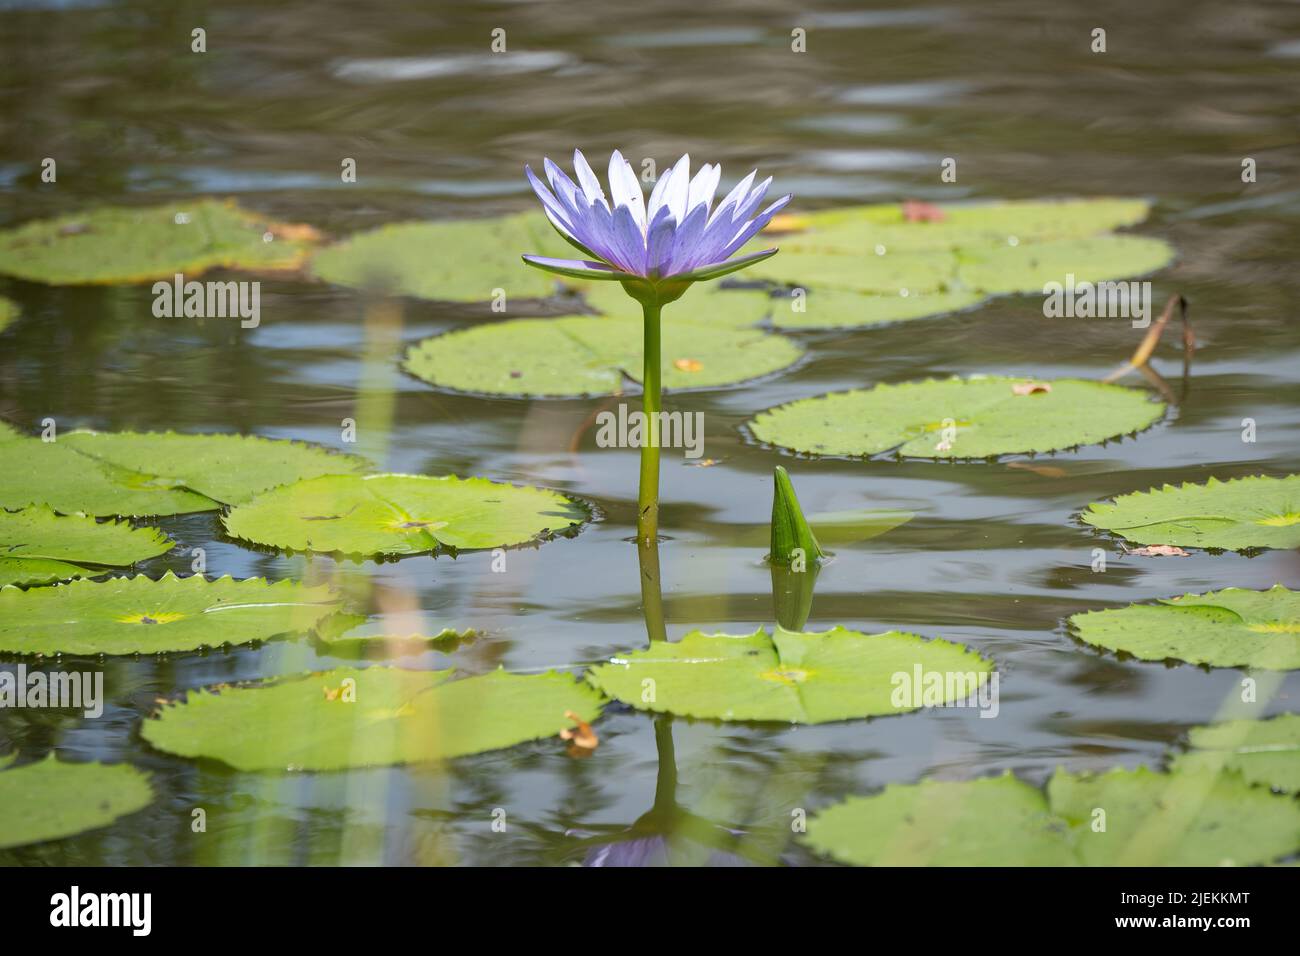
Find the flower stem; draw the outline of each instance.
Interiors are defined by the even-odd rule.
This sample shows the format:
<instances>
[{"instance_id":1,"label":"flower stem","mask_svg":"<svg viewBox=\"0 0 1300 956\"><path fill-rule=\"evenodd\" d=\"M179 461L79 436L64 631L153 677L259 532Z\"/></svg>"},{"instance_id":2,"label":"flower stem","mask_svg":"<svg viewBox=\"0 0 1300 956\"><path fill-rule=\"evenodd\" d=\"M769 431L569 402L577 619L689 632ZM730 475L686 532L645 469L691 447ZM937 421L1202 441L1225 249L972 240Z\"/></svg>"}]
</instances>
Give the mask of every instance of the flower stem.
<instances>
[{"instance_id":1,"label":"flower stem","mask_svg":"<svg viewBox=\"0 0 1300 956\"><path fill-rule=\"evenodd\" d=\"M643 393L644 432L640 455L640 477L638 501L637 534L638 542L643 548L656 543L658 534L659 486L659 413L661 409L661 304L657 301L643 300L644 354Z\"/></svg>"}]
</instances>

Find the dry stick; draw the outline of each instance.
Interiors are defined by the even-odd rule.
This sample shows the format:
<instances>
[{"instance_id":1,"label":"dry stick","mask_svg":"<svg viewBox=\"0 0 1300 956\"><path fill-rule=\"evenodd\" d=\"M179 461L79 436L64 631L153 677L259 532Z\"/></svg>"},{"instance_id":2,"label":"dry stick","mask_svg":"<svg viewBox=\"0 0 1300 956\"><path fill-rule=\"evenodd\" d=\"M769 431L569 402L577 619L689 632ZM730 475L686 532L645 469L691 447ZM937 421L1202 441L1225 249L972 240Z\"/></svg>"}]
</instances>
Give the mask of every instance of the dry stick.
<instances>
[{"instance_id":1,"label":"dry stick","mask_svg":"<svg viewBox=\"0 0 1300 956\"><path fill-rule=\"evenodd\" d=\"M1187 316L1188 306L1184 296L1175 293L1169 299L1160 317L1150 328L1128 362L1103 379L1103 383L1111 383L1131 371L1139 370L1172 401L1172 391L1164 381L1149 365L1149 360L1163 332L1173 315L1174 307L1178 307L1183 330L1184 361L1183 368L1184 383L1186 382L1195 348L1195 337Z\"/></svg>"}]
</instances>

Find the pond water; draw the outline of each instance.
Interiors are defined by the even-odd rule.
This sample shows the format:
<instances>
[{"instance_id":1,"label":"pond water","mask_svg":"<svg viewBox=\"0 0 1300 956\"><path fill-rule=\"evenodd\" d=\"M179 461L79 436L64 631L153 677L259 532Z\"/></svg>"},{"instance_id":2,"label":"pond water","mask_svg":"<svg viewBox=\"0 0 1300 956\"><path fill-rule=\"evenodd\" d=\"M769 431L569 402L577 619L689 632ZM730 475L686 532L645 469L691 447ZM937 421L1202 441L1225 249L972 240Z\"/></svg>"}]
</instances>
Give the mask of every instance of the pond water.
<instances>
[{"instance_id":1,"label":"pond water","mask_svg":"<svg viewBox=\"0 0 1300 956\"><path fill-rule=\"evenodd\" d=\"M521 166L582 147L588 154L722 162L724 186L757 165L804 210L861 202L1120 195L1153 199L1153 217L1137 231L1170 240L1179 258L1154 278L1155 301L1186 295L1200 348L1185 379L1176 335L1167 336L1153 360L1181 400L1165 421L1136 437L1048 457L979 463L813 460L785 457L745 439L740 425L757 410L826 391L959 373L1101 378L1131 354L1143 333L1123 321L1044 318L1040 296L1002 297L968 313L857 332L796 334L808 355L795 369L739 387L665 395L665 409L704 412L706 468L664 454L661 569L668 631L750 631L773 620L770 573L762 560L775 463L788 466L806 510L911 509L916 519L867 543L841 547L820 575L808 629L906 630L965 643L996 660L1002 682L997 720L960 708L802 728L660 719L615 704L597 725L601 745L589 760L571 759L554 739L428 767L282 776L246 774L153 751L139 737L140 718L184 689L337 664L305 638L196 654L103 660L109 708L95 721L61 711L0 712L0 752L131 762L153 775L155 804L102 831L0 853L3 864L378 863L560 864L577 862L657 808L642 829L678 829L674 860L702 861L716 827L744 834L742 855L756 861L821 862L789 840L791 811L922 778L965 779L1009 770L1036 784L1054 771L1157 765L1190 725L1214 721L1238 694L1242 671L1122 660L1075 642L1063 625L1070 613L1225 587L1297 586L1300 563L1291 551L1134 558L1075 519L1089 502L1166 483L1300 471L1300 333L1294 320L1300 246L1300 6L1257 2L1105 3L1058 11L1027 0L869 8L827 0L804 14L775 1L726 4L321 3L275 7L235 0L215 9L155 2L0 3L0 226L102 204L216 195L341 236L393 221L477 216L534 208ZM502 400L441 393L397 368L406 343L495 318L486 308L371 298L319 282L264 280L258 329L231 320L155 319L148 286L59 288L0 279L25 316L0 337L0 417L34 432L48 415L64 428L243 432L348 447L397 472L486 476L558 489L594 502L602 518L576 536L509 553L507 573L492 573L487 552L379 563L257 553L222 538L215 512L156 521L185 548L205 547L209 573L374 584L373 611L427 626L475 627L482 636L462 648L401 657L403 666L532 672L594 663L646 643L634 534L637 454L597 447L590 417L610 400ZM1295 709L1300 681L1270 681L1260 715ZM181 548L139 569L189 573ZM58 186L39 183L42 156L58 158ZM358 183L340 183L341 158L357 158ZM341 443L342 419L358 419L358 445ZM1090 53L1090 31L1107 28L1108 53ZM188 51L193 27L207 29L207 54ZM488 52L495 27L507 30L508 55ZM791 28L808 30L807 53L790 52ZM192 808L207 809L208 833L191 834ZM957 182L940 182L942 158L957 158ZM1242 158L1257 160L1258 182L1241 183ZM1106 573L1091 571L1095 547L1107 551ZM1256 421L1257 441L1242 441L1244 418Z\"/></svg>"}]
</instances>

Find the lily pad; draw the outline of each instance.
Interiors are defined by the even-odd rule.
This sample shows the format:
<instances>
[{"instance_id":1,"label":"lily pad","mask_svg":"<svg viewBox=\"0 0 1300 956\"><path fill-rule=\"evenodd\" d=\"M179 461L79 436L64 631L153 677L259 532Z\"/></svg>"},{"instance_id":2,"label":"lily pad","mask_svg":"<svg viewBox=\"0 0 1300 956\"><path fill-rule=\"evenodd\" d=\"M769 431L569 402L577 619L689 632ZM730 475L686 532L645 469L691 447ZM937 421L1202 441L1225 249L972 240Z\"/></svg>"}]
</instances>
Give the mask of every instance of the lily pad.
<instances>
[{"instance_id":1,"label":"lily pad","mask_svg":"<svg viewBox=\"0 0 1300 956\"><path fill-rule=\"evenodd\" d=\"M513 396L581 396L622 394L626 380L640 381L643 368L643 330L641 318L572 317L553 319L523 319L492 323L425 339L406 353L405 368L432 385L464 392ZM731 385L787 368L802 356L802 348L787 339L755 329L742 329L683 321L663 322L661 349L664 387L670 390Z\"/></svg>"},{"instance_id":2,"label":"lily pad","mask_svg":"<svg viewBox=\"0 0 1300 956\"><path fill-rule=\"evenodd\" d=\"M1074 614L1069 620L1078 638L1092 645L1130 654L1141 660L1159 661L1172 659L1218 667L1242 667L1281 670L1300 669L1300 594L1278 585L1266 591L1230 588L1215 592L1164 599L1158 603Z\"/></svg>"},{"instance_id":3,"label":"lily pad","mask_svg":"<svg viewBox=\"0 0 1300 956\"><path fill-rule=\"evenodd\" d=\"M932 317L971 309L989 298L981 292L961 291L898 294L863 294L831 288L810 290L803 298L779 297L773 300L772 323L776 328L784 330L859 328L907 320Z\"/></svg>"},{"instance_id":4,"label":"lily pad","mask_svg":"<svg viewBox=\"0 0 1300 956\"><path fill-rule=\"evenodd\" d=\"M1115 280L1149 274L1165 267L1173 260L1173 249L1165 241L1148 237L1122 235L1072 239L971 250L963 255L958 274L963 285L990 293L1041 293L1048 282L1065 283L1067 275L1073 275L1075 283Z\"/></svg>"},{"instance_id":5,"label":"lily pad","mask_svg":"<svg viewBox=\"0 0 1300 956\"><path fill-rule=\"evenodd\" d=\"M207 199L144 207L110 207L33 222L0 232L0 273L54 285L115 284L173 278L177 272L190 279L209 269L282 270L298 268L313 244L310 227L286 226L238 207L234 202Z\"/></svg>"},{"instance_id":6,"label":"lily pad","mask_svg":"<svg viewBox=\"0 0 1300 956\"><path fill-rule=\"evenodd\" d=\"M5 770L0 775L0 849L64 838L106 826L149 805L154 797L148 775L126 764L66 763L59 761L52 752L45 760Z\"/></svg>"},{"instance_id":7,"label":"lily pad","mask_svg":"<svg viewBox=\"0 0 1300 956\"><path fill-rule=\"evenodd\" d=\"M1061 200L1021 200L937 205L940 221L908 217L908 204L881 204L827 210L808 214L805 231L779 237L782 248L834 248L843 251L873 251L877 245L900 251L955 250L973 247L1019 244L1098 235L1142 222L1148 215L1151 207L1145 200L1105 198Z\"/></svg>"},{"instance_id":8,"label":"lily pad","mask_svg":"<svg viewBox=\"0 0 1300 956\"><path fill-rule=\"evenodd\" d=\"M1224 769L1239 773L1247 782L1290 793L1300 792L1300 714L1289 713L1262 720L1238 720L1191 728L1189 732L1189 751L1176 757L1172 763L1173 771L1203 769L1216 772Z\"/></svg>"},{"instance_id":9,"label":"lily pad","mask_svg":"<svg viewBox=\"0 0 1300 956\"><path fill-rule=\"evenodd\" d=\"M48 442L25 436L0 422L0 507L12 509L41 504L63 513L81 513L98 516L121 515L127 516L168 515L214 510L220 506L216 501L175 485L171 481L82 455L62 441Z\"/></svg>"},{"instance_id":10,"label":"lily pad","mask_svg":"<svg viewBox=\"0 0 1300 956\"><path fill-rule=\"evenodd\" d=\"M736 721L778 721L810 724L899 713L966 699L987 681L993 663L965 646L894 631L869 636L839 627L823 632L791 632L778 627L773 636L762 628L749 635L707 634L695 630L676 643L662 642L590 669L588 679L607 695L639 709L690 717ZM933 701L922 696L933 673L947 682L935 689ZM917 669L923 674L920 686L913 688Z\"/></svg>"},{"instance_id":11,"label":"lily pad","mask_svg":"<svg viewBox=\"0 0 1300 956\"><path fill-rule=\"evenodd\" d=\"M227 532L236 538L273 548L355 555L422 555L447 547L466 550L518 545L574 528L591 518L587 508L559 493L534 487L509 485L480 478L439 477L389 474L360 477L329 476L282 486L234 508L222 518Z\"/></svg>"},{"instance_id":12,"label":"lily pad","mask_svg":"<svg viewBox=\"0 0 1300 956\"><path fill-rule=\"evenodd\" d=\"M10 299L4 297L0 297L0 331L2 331L16 319L20 314L20 308L17 303Z\"/></svg>"},{"instance_id":13,"label":"lily pad","mask_svg":"<svg viewBox=\"0 0 1300 956\"><path fill-rule=\"evenodd\" d=\"M1022 388L1033 380L991 376L966 379L930 380L875 387L808 398L761 412L748 425L757 440L802 453L850 457L872 455L892 450L902 457L951 458L980 458L1014 453L1047 452L1103 441L1146 428L1163 417L1166 407L1143 391L1082 380L1066 379L1045 383L1047 391Z\"/></svg>"},{"instance_id":14,"label":"lily pad","mask_svg":"<svg viewBox=\"0 0 1300 956\"><path fill-rule=\"evenodd\" d=\"M21 654L117 655L176 652L262 640L282 634L306 631L338 608L329 586L312 587L286 580L272 584L261 578L240 580L226 577L210 581L198 575L179 579L169 571L158 581L142 576L95 581L83 580L25 591L12 587L0 588L0 651Z\"/></svg>"},{"instance_id":15,"label":"lily pad","mask_svg":"<svg viewBox=\"0 0 1300 956\"><path fill-rule=\"evenodd\" d=\"M1068 826L1050 814L1044 793L1008 774L965 782L924 781L913 785L891 784L874 796L849 798L812 816L802 841L817 852L849 864L861 866L1077 866Z\"/></svg>"},{"instance_id":16,"label":"lily pad","mask_svg":"<svg viewBox=\"0 0 1300 956\"><path fill-rule=\"evenodd\" d=\"M496 289L503 289L508 300L549 297L555 290L554 279L524 264L520 256L525 253L569 255L573 251L538 212L502 217L464 221L398 223L353 237L319 252L312 261L312 271L321 279L344 286L442 301L473 302L492 300Z\"/></svg>"},{"instance_id":17,"label":"lily pad","mask_svg":"<svg viewBox=\"0 0 1300 956\"><path fill-rule=\"evenodd\" d=\"M571 725L566 710L589 722L597 719L603 706L598 693L569 675L555 671L522 677L499 670L480 676L451 680L453 671L411 671L382 667L360 669L345 667L322 673L267 681L248 686L193 692L143 725L142 737L157 749L187 757L215 759L241 771L286 770L320 771L434 761L469 755L555 735Z\"/></svg>"},{"instance_id":18,"label":"lily pad","mask_svg":"<svg viewBox=\"0 0 1300 956\"><path fill-rule=\"evenodd\" d=\"M1048 783L1047 794L1052 812L1069 823L1076 834L1076 851L1083 864L1091 866L1240 866L1267 863L1300 850L1300 802L1251 786L1239 774L1198 772L1158 773L1142 767L1132 770L1119 768L1100 774L1075 775L1059 770ZM1093 831L1096 809L1105 811L1105 831Z\"/></svg>"},{"instance_id":19,"label":"lily pad","mask_svg":"<svg viewBox=\"0 0 1300 956\"><path fill-rule=\"evenodd\" d=\"M59 516L46 506L12 512L0 509L0 586L10 584L32 585L105 572L88 569L85 564L122 567L157 556L171 549L174 544L165 534L155 528L135 528L124 522L99 523L93 518L80 515Z\"/></svg>"},{"instance_id":20,"label":"lily pad","mask_svg":"<svg viewBox=\"0 0 1300 956\"><path fill-rule=\"evenodd\" d=\"M162 476L177 486L182 486L220 502L238 505L275 486L326 475L348 475L364 473L371 466L365 459L298 442L231 434L109 433L78 431L62 436L59 441L84 454L110 464Z\"/></svg>"},{"instance_id":21,"label":"lily pad","mask_svg":"<svg viewBox=\"0 0 1300 956\"><path fill-rule=\"evenodd\" d=\"M1080 517L1085 523L1138 543L1236 550L1252 548L1300 548L1300 474L1281 478L1257 476L1221 481L1211 477L1205 485L1188 483L1119 496L1111 503L1093 503Z\"/></svg>"},{"instance_id":22,"label":"lily pad","mask_svg":"<svg viewBox=\"0 0 1300 956\"><path fill-rule=\"evenodd\" d=\"M782 241L779 255L757 263L747 269L746 278L762 279L784 285L816 290L822 287L881 295L898 296L957 291L958 260L955 254L946 250L913 252L909 251L889 252L884 255L873 254L868 246L850 251L816 245L802 247ZM775 239L766 238L763 244L768 248Z\"/></svg>"},{"instance_id":23,"label":"lily pad","mask_svg":"<svg viewBox=\"0 0 1300 956\"><path fill-rule=\"evenodd\" d=\"M681 298L662 309L662 320L665 324L682 323L693 325L707 325L713 328L745 328L758 324L772 311L774 303L769 291L749 289L716 289L716 283L702 283L694 286ZM626 294L620 283L601 281L587 283L581 287L583 296L588 305L613 318L642 320L642 306Z\"/></svg>"}]
</instances>

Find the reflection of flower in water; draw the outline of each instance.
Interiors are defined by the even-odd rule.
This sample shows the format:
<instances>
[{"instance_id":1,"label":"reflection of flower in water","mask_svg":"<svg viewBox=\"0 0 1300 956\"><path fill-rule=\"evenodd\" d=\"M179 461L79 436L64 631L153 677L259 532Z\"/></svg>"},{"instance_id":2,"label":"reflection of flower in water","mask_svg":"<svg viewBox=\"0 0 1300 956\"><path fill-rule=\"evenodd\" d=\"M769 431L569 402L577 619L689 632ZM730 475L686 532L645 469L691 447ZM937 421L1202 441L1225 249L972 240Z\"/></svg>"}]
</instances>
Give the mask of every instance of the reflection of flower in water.
<instances>
[{"instance_id":1,"label":"reflection of flower in water","mask_svg":"<svg viewBox=\"0 0 1300 956\"><path fill-rule=\"evenodd\" d=\"M749 866L753 863L734 853L697 844L691 841L660 834L656 834L606 844L592 848L583 859L582 865L588 867L655 867L681 865L716 867ZM729 831L717 826L720 837L738 836L737 831Z\"/></svg>"}]
</instances>

